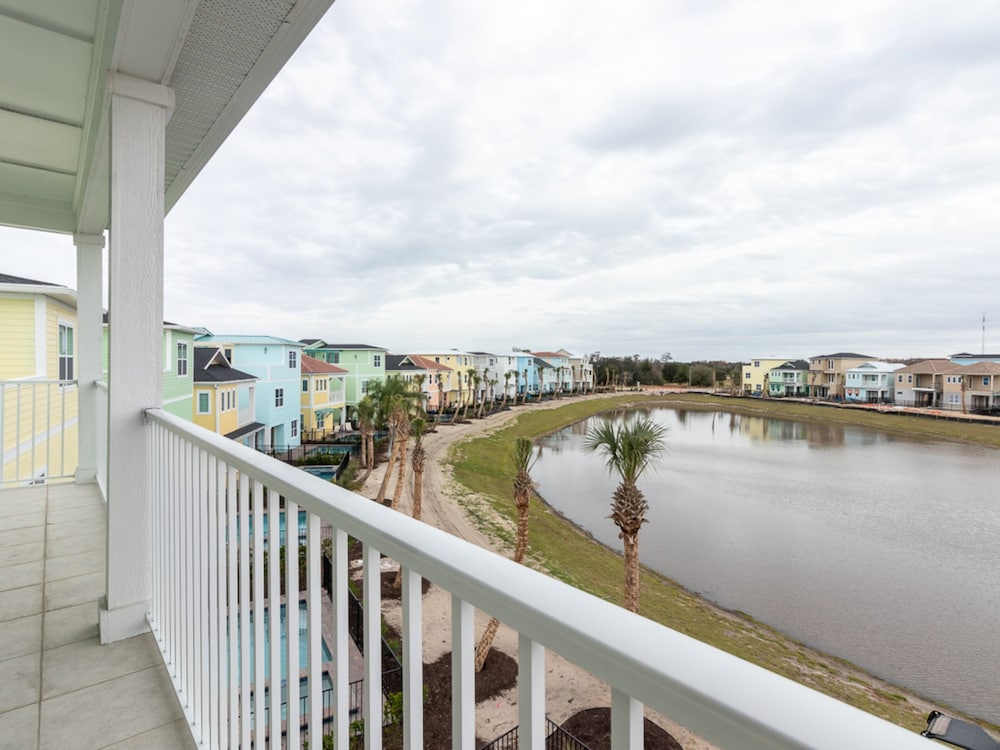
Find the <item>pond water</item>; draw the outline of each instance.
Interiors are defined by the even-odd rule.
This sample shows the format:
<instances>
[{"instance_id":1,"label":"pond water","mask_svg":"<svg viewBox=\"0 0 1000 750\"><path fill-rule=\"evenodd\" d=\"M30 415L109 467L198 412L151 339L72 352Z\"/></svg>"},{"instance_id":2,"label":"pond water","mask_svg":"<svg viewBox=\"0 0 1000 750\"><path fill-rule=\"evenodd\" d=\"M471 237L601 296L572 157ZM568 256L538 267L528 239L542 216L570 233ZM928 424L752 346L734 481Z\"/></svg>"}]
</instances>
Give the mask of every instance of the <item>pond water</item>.
<instances>
[{"instance_id":1,"label":"pond water","mask_svg":"<svg viewBox=\"0 0 1000 750\"><path fill-rule=\"evenodd\" d=\"M868 429L704 411L662 408L644 411L668 429L666 455L638 481L651 507L640 538L640 561L726 608L743 611L811 646L846 659L875 674L986 719L1000 723L1000 451L984 447L908 439ZM610 547L621 550L617 529L607 517L616 480L608 475L601 457L582 450L590 419L543 440L532 476L545 500Z\"/></svg>"}]
</instances>

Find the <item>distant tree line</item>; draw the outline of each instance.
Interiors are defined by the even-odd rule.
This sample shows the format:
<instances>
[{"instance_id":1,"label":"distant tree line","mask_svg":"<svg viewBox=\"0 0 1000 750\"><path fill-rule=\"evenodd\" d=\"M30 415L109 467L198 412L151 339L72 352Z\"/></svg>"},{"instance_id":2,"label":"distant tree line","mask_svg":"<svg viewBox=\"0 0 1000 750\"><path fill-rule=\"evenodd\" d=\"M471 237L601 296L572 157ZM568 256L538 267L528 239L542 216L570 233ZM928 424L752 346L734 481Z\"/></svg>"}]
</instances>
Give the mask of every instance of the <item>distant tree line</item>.
<instances>
[{"instance_id":1,"label":"distant tree line","mask_svg":"<svg viewBox=\"0 0 1000 750\"><path fill-rule=\"evenodd\" d=\"M739 385L742 364L722 361L702 361L682 362L674 361L668 352L656 359L635 354L630 356L606 356L597 351L591 357L595 375L595 384L599 387L633 388L637 385L665 385L670 384L725 388Z\"/></svg>"}]
</instances>

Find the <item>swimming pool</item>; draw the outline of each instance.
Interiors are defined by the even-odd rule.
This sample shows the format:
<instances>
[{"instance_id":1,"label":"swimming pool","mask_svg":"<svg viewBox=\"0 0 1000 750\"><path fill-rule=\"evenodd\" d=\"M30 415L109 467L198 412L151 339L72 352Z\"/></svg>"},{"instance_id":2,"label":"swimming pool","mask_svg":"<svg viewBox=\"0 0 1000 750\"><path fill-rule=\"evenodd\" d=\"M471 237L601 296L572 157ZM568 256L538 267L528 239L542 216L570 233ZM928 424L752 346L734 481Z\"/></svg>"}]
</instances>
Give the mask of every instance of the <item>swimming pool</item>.
<instances>
[{"instance_id":1,"label":"swimming pool","mask_svg":"<svg viewBox=\"0 0 1000 750\"><path fill-rule=\"evenodd\" d=\"M308 610L306 601L299 601L299 663L298 668L300 672L308 669L309 662L308 643ZM280 639L281 677L283 685L287 680L288 676L287 655L287 646L286 605L282 604L280 608ZM270 647L269 638L270 614L268 608L264 609L264 650L265 678L270 678ZM250 614L249 649L251 655L255 655L255 631L252 610ZM332 655L325 640L321 638L322 650L322 664L332 662ZM241 636L240 623L237 621L237 652L239 652L242 643ZM251 657L250 662L250 680L254 680L254 665L255 659Z\"/></svg>"}]
</instances>

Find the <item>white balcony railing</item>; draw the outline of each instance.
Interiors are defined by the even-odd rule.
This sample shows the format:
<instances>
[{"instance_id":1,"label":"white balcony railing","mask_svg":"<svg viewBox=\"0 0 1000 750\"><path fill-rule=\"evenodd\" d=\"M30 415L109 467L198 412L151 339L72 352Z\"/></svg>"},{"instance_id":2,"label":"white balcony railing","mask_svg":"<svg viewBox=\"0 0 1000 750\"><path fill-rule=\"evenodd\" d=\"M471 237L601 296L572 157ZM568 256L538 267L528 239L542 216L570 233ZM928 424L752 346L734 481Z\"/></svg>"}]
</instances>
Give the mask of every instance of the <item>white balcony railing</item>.
<instances>
[{"instance_id":1,"label":"white balcony railing","mask_svg":"<svg viewBox=\"0 0 1000 750\"><path fill-rule=\"evenodd\" d=\"M347 537L362 542L365 610L365 748L381 748L380 583L380 552L403 565L404 746L422 749L421 576L452 593L453 748L473 748L475 740L473 608L496 616L519 633L519 696L520 748L544 748L545 648L553 651L609 683L612 696L613 748L641 748L643 704L668 716L723 748L786 748L929 748L924 738L708 646L476 546L154 409L149 411L153 486L154 590L150 623L196 739L206 747L279 747L283 731L288 749L302 747L310 727L322 726L321 674L329 669L334 689L334 746L348 747ZM279 534L269 533L266 545L250 532L264 528L265 514L277 519L282 510L290 520L305 512L305 628L299 628L297 607L287 607L287 664L298 664L300 637L308 640L305 686L309 697L305 716L299 716L299 703L268 689L265 673L280 674L280 650L271 648L266 667L264 650L250 645L280 641L277 618L269 618L266 636L263 609L280 591L279 566L266 563L281 558ZM333 601L324 604L320 576L320 523L333 526ZM333 623L332 664L321 664L319 636L325 608ZM297 591L298 566L289 564L283 574L287 592Z\"/></svg>"},{"instance_id":2,"label":"white balcony railing","mask_svg":"<svg viewBox=\"0 0 1000 750\"><path fill-rule=\"evenodd\" d=\"M77 384L75 380L62 381L50 380L0 380L0 488L17 486L73 478L78 462Z\"/></svg>"}]
</instances>

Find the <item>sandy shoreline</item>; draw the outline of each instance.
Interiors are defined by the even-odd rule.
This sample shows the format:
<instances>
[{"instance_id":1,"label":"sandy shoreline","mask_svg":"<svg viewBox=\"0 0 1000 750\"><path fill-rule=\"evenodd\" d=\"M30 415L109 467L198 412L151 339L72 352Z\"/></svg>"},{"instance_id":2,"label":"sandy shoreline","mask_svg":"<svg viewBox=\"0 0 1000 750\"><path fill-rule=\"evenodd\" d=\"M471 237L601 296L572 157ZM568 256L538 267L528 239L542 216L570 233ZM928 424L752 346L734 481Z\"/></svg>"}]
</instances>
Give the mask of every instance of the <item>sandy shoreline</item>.
<instances>
[{"instance_id":1,"label":"sandy shoreline","mask_svg":"<svg viewBox=\"0 0 1000 750\"><path fill-rule=\"evenodd\" d=\"M445 462L449 447L459 441L487 434L507 424L526 409L557 408L567 401L552 401L508 410L463 424L441 426L423 438L427 455L423 485L422 514L425 522L468 541L506 556L511 554L477 529L458 500L461 495L464 503L472 502L467 492L455 483ZM559 724L582 709L610 706L610 690L607 684L550 651L546 655L546 713L554 721ZM439 587L433 585L423 599L424 642L423 647L424 663L430 663L451 650L451 595ZM515 688L492 700L478 704L476 709L477 735L485 739L493 739L517 725L517 692ZM669 732L688 750L715 750L716 747L666 718L648 710L645 715ZM502 624L493 646L517 659L517 632ZM364 497L375 497L385 471L386 463L377 465L360 492ZM398 600L385 600L382 610L387 622L401 629L401 608ZM409 514L412 504L412 472L408 474L401 502L401 511ZM489 617L476 611L476 638L480 635ZM477 504L481 512L488 509L486 501ZM389 491L390 496L395 482L393 478Z\"/></svg>"}]
</instances>

